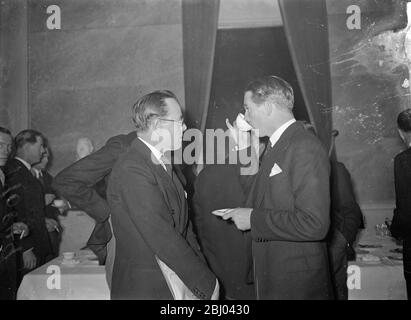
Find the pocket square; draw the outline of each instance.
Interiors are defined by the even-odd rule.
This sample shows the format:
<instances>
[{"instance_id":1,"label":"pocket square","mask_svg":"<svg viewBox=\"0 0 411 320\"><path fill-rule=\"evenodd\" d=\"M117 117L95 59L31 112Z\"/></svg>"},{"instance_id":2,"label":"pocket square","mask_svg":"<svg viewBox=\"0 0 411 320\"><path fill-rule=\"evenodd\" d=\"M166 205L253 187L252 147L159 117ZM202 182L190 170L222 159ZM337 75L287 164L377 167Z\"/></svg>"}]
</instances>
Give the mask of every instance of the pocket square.
<instances>
[{"instance_id":1,"label":"pocket square","mask_svg":"<svg viewBox=\"0 0 411 320\"><path fill-rule=\"evenodd\" d=\"M271 177L278 174L282 172L281 168L275 163L271 170L269 177Z\"/></svg>"}]
</instances>

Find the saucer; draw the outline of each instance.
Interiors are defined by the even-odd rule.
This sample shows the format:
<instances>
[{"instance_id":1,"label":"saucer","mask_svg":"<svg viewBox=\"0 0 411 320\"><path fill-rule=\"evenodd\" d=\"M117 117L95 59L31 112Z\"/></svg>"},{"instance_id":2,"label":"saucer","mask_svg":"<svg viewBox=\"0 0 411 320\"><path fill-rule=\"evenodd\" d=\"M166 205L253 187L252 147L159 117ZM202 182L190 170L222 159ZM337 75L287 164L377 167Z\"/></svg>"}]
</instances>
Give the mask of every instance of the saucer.
<instances>
[{"instance_id":1,"label":"saucer","mask_svg":"<svg viewBox=\"0 0 411 320\"><path fill-rule=\"evenodd\" d=\"M232 209L228 208L226 209L220 209L212 211L212 214L219 216L224 216L227 212L231 210Z\"/></svg>"},{"instance_id":2,"label":"saucer","mask_svg":"<svg viewBox=\"0 0 411 320\"><path fill-rule=\"evenodd\" d=\"M69 265L71 266L76 265L80 263L80 260L74 259L69 260L63 259L61 263L63 265Z\"/></svg>"}]
</instances>

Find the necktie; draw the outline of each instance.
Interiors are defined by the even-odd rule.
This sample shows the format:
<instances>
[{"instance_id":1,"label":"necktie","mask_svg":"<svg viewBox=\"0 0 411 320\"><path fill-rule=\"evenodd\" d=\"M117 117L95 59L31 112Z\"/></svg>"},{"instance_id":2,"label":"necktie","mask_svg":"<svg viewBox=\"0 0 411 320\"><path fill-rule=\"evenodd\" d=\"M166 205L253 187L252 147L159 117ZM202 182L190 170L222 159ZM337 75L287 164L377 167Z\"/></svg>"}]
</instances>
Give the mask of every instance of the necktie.
<instances>
[{"instance_id":1,"label":"necktie","mask_svg":"<svg viewBox=\"0 0 411 320\"><path fill-rule=\"evenodd\" d=\"M161 159L164 164L166 168L167 173L172 177L172 166L169 159L165 156L163 155L161 158Z\"/></svg>"}]
</instances>

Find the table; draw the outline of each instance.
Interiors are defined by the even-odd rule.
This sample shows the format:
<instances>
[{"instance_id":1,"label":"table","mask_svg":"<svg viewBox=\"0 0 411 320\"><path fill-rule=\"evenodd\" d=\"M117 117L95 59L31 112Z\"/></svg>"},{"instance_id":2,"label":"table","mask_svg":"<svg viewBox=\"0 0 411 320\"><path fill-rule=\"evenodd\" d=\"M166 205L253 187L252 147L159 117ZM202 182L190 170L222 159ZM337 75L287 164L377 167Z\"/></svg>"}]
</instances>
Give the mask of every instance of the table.
<instances>
[{"instance_id":1,"label":"table","mask_svg":"<svg viewBox=\"0 0 411 320\"><path fill-rule=\"evenodd\" d=\"M401 256L389 251L400 247L392 238L388 237L376 236L374 231L366 229L360 236L356 246L357 260L349 263L348 278L349 276L349 300L407 300L406 289L406 285L403 273L403 266L402 261L395 260L387 258L389 256ZM380 261L363 261L363 258L371 255L380 258ZM360 246L363 245L378 245L382 248L365 248ZM359 280L355 289L355 273L359 273ZM366 250L370 254L361 253Z\"/></svg>"},{"instance_id":2,"label":"table","mask_svg":"<svg viewBox=\"0 0 411 320\"><path fill-rule=\"evenodd\" d=\"M68 210L65 214L58 217L61 228L61 241L59 251L60 254L66 251L76 251L80 250L87 245L87 242L94 228L95 224L94 220L83 211L77 210Z\"/></svg>"},{"instance_id":3,"label":"table","mask_svg":"<svg viewBox=\"0 0 411 320\"><path fill-rule=\"evenodd\" d=\"M105 267L99 265L95 255L90 250L81 250L76 253L76 259L80 262L75 265L67 265L63 264L63 257L61 256L36 269L25 276L18 290L17 297L18 300L106 300L110 299L110 294L105 275Z\"/></svg>"},{"instance_id":4,"label":"table","mask_svg":"<svg viewBox=\"0 0 411 320\"><path fill-rule=\"evenodd\" d=\"M82 250L77 252L80 263L72 266L63 265L61 256L55 259L26 275L23 280L18 291L17 300L68 300L72 299L83 300L105 300L110 298L109 290L106 282L104 266L99 266L92 251ZM406 287L403 272L402 261L388 260L387 256L391 255L390 250L399 246L391 238L383 237L377 237L371 232L361 236L356 249L359 253L357 261L350 262L348 273L349 283L353 286L349 290L349 300L389 300L393 299L400 300L406 299ZM361 261L362 254L358 245L369 245L367 244L381 245L381 248L367 249L374 255L380 257L381 261L373 262ZM60 270L61 278L60 288L50 288L50 284L53 285L53 278L49 278L56 275L54 269Z\"/></svg>"}]
</instances>

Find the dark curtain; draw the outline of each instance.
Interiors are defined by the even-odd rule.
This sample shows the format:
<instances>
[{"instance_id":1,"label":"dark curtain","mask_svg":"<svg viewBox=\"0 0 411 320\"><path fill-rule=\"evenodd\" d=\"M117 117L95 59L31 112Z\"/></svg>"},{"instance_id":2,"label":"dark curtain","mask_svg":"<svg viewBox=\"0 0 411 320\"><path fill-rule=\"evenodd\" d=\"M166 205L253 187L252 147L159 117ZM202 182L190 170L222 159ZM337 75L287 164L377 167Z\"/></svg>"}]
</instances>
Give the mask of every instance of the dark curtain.
<instances>
[{"instance_id":1,"label":"dark curtain","mask_svg":"<svg viewBox=\"0 0 411 320\"><path fill-rule=\"evenodd\" d=\"M332 118L332 107L329 58L328 29L327 13L325 0L279 0L280 8L286 35L294 66L301 89L311 124L315 127L318 136L328 150L331 140Z\"/></svg>"},{"instance_id":2,"label":"dark curtain","mask_svg":"<svg viewBox=\"0 0 411 320\"><path fill-rule=\"evenodd\" d=\"M183 0L182 5L183 37L184 79L185 89L186 121L188 128L197 128L204 132L210 96L214 56L220 0Z\"/></svg>"}]
</instances>

